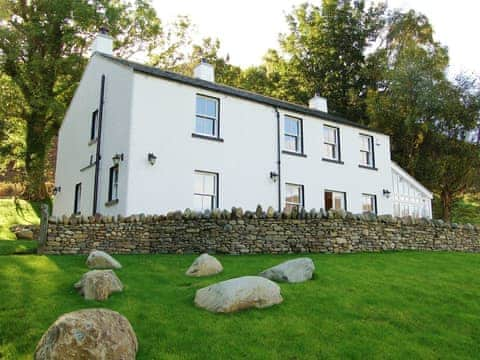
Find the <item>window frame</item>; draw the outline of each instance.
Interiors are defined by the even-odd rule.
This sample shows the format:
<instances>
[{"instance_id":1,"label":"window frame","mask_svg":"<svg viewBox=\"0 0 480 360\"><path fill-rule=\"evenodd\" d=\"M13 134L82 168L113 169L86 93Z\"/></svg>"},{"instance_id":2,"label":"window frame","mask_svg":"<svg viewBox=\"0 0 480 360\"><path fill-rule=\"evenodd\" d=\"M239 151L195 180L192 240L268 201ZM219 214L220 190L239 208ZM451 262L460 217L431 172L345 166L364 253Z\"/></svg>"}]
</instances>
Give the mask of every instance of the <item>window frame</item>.
<instances>
[{"instance_id":1,"label":"window frame","mask_svg":"<svg viewBox=\"0 0 480 360\"><path fill-rule=\"evenodd\" d=\"M211 208L208 210L212 211L214 209L218 209L219 207L219 173L210 171L200 170L196 169L195 171L194 169L194 189L193 194L195 199L196 196L208 196L212 198L211 200L212 204ZM195 177L197 174L201 174L211 176L214 178L214 193L213 195L205 193L197 193L195 190Z\"/></svg>"},{"instance_id":2,"label":"window frame","mask_svg":"<svg viewBox=\"0 0 480 360\"><path fill-rule=\"evenodd\" d=\"M283 152L289 154L300 155L304 155L304 145L303 122L303 118L298 117L287 114L282 115L284 119L283 126ZM298 134L296 135L287 132L286 128L286 124L287 118L296 121L298 124ZM286 148L286 137L295 137L297 146L298 147L294 150Z\"/></svg>"},{"instance_id":3,"label":"window frame","mask_svg":"<svg viewBox=\"0 0 480 360\"><path fill-rule=\"evenodd\" d=\"M82 186L82 182L75 184L74 193L74 206L73 213L76 215L81 214L81 200Z\"/></svg>"},{"instance_id":4,"label":"window frame","mask_svg":"<svg viewBox=\"0 0 480 360\"><path fill-rule=\"evenodd\" d=\"M195 100L195 122L194 131L192 136L196 137L205 138L216 139L220 139L220 98L212 96L199 93L196 93ZM208 100L212 100L216 102L216 117L212 117L207 115L202 114L198 114L197 109L197 98L203 98ZM211 134L204 133L197 131L197 118L207 119L209 120L213 120L213 135Z\"/></svg>"},{"instance_id":5,"label":"window frame","mask_svg":"<svg viewBox=\"0 0 480 360\"><path fill-rule=\"evenodd\" d=\"M297 206L297 210L299 211L304 208L305 208L305 197L304 186L303 184L299 184L286 182L285 185L285 209L286 209L290 206ZM300 201L299 203L289 202L287 199L287 187L289 186L293 186L297 187L300 191Z\"/></svg>"},{"instance_id":6,"label":"window frame","mask_svg":"<svg viewBox=\"0 0 480 360\"><path fill-rule=\"evenodd\" d=\"M334 203L333 199L333 195L334 193L339 194L343 194L343 200L344 206L343 210L346 211L347 211L347 193L345 192L335 190L325 189L324 192L324 207L325 211L329 211L330 209L337 210L339 210L332 207L329 209L327 209L326 199L326 195L328 192L332 193L332 204Z\"/></svg>"},{"instance_id":7,"label":"window frame","mask_svg":"<svg viewBox=\"0 0 480 360\"><path fill-rule=\"evenodd\" d=\"M322 128L323 132L322 134L323 138L323 145L335 146L337 157L335 158L330 157L325 154L325 146L323 150L324 151L323 155L322 160L332 162L343 164L342 159L341 153L340 128L335 126L324 124ZM332 143L328 141L325 137L325 128L333 129L335 132L335 137L336 143Z\"/></svg>"},{"instance_id":8,"label":"window frame","mask_svg":"<svg viewBox=\"0 0 480 360\"><path fill-rule=\"evenodd\" d=\"M97 109L92 112L91 119L90 138L90 142L94 142L98 137L98 132L99 110Z\"/></svg>"},{"instance_id":9,"label":"window frame","mask_svg":"<svg viewBox=\"0 0 480 360\"><path fill-rule=\"evenodd\" d=\"M371 164L365 164L360 162L359 167L365 168L376 169L375 155L374 144L375 144L374 140L374 136L369 134L359 133L360 139L364 138L368 138L370 148L368 152L362 149L361 144L362 146L362 142L360 142L360 154L365 153L367 153L367 159L369 154L371 157Z\"/></svg>"},{"instance_id":10,"label":"window frame","mask_svg":"<svg viewBox=\"0 0 480 360\"><path fill-rule=\"evenodd\" d=\"M377 197L375 194L363 193L362 194L362 213L372 213L376 215L378 214ZM373 208L373 210L372 212L368 212L363 210L364 200L367 195L373 201L371 204Z\"/></svg>"},{"instance_id":11,"label":"window frame","mask_svg":"<svg viewBox=\"0 0 480 360\"><path fill-rule=\"evenodd\" d=\"M108 194L108 203L118 202L119 200L119 166L118 164L109 168L109 173ZM114 181L114 176L115 174L116 182L114 182ZM114 188L116 193L114 198Z\"/></svg>"}]
</instances>

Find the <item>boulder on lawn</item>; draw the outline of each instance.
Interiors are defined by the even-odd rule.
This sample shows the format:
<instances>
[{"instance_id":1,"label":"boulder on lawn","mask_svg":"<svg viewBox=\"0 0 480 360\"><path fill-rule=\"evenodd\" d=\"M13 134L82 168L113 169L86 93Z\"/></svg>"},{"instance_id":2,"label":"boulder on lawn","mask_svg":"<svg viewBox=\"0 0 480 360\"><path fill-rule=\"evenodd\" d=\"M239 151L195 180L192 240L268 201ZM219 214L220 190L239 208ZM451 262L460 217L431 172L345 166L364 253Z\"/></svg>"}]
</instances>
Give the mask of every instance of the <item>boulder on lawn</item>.
<instances>
[{"instance_id":1,"label":"boulder on lawn","mask_svg":"<svg viewBox=\"0 0 480 360\"><path fill-rule=\"evenodd\" d=\"M197 290L195 298L195 305L210 311L218 313L229 313L250 308L263 308L278 304L283 301L280 291L280 287L275 283L262 277L254 276L245 276L217 283L201 289Z\"/></svg>"},{"instance_id":2,"label":"boulder on lawn","mask_svg":"<svg viewBox=\"0 0 480 360\"><path fill-rule=\"evenodd\" d=\"M86 262L87 266L91 269L119 269L122 267L120 263L111 256L105 252L97 250L93 250L89 255Z\"/></svg>"},{"instance_id":3,"label":"boulder on lawn","mask_svg":"<svg viewBox=\"0 0 480 360\"><path fill-rule=\"evenodd\" d=\"M315 266L313 262L310 258L299 258L284 262L276 266L269 268L258 275L274 281L294 283L303 282L308 280L312 278L313 273L315 270Z\"/></svg>"},{"instance_id":4,"label":"boulder on lawn","mask_svg":"<svg viewBox=\"0 0 480 360\"><path fill-rule=\"evenodd\" d=\"M113 270L93 270L84 274L80 280L74 286L86 300L105 300L114 292L119 292L123 291L123 285Z\"/></svg>"},{"instance_id":5,"label":"boulder on lawn","mask_svg":"<svg viewBox=\"0 0 480 360\"><path fill-rule=\"evenodd\" d=\"M186 272L186 275L191 276L198 277L214 275L219 273L223 271L223 268L220 262L214 257L210 255L205 253L196 258L195 260Z\"/></svg>"},{"instance_id":6,"label":"boulder on lawn","mask_svg":"<svg viewBox=\"0 0 480 360\"><path fill-rule=\"evenodd\" d=\"M134 331L128 320L117 312L106 309L85 309L61 315L43 335L36 348L34 356L34 360L67 359L74 360L78 359L111 360L117 359L128 360L135 360L138 347L138 342Z\"/></svg>"}]
</instances>

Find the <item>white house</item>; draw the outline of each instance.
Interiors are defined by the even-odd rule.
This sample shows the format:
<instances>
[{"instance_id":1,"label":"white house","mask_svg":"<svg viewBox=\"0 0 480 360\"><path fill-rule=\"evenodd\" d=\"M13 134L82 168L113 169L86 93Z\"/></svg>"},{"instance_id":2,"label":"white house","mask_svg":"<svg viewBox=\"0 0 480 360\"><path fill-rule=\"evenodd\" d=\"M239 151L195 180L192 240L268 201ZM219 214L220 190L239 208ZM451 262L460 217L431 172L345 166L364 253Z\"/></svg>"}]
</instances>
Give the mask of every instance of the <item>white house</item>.
<instances>
[{"instance_id":1,"label":"white house","mask_svg":"<svg viewBox=\"0 0 480 360\"><path fill-rule=\"evenodd\" d=\"M431 193L390 160L390 137L327 112L326 100L318 96L312 97L309 108L215 83L213 67L205 62L197 67L193 78L132 62L112 56L112 38L100 33L94 44L93 53L65 117L59 135L56 177L56 194L53 211L54 215L78 213L88 215L99 213L106 215L155 214L186 208L199 210L238 207L253 209L259 204L265 208L272 206L278 210L288 207L323 208L342 208L355 213L368 212L431 217Z\"/></svg>"}]
</instances>

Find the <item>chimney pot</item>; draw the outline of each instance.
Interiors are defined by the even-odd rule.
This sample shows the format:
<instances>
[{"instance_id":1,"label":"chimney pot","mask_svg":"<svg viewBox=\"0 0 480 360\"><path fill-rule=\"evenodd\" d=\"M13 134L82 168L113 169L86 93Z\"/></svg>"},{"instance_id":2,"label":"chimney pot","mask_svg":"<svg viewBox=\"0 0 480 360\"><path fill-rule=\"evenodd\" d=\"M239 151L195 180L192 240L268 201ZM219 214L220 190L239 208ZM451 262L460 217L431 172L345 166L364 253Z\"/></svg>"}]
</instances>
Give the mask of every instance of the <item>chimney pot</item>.
<instances>
[{"instance_id":1,"label":"chimney pot","mask_svg":"<svg viewBox=\"0 0 480 360\"><path fill-rule=\"evenodd\" d=\"M323 97L320 96L319 93L315 93L315 96L309 100L309 107L312 109L318 110L324 112L328 112L328 110L327 99Z\"/></svg>"},{"instance_id":2,"label":"chimney pot","mask_svg":"<svg viewBox=\"0 0 480 360\"><path fill-rule=\"evenodd\" d=\"M212 82L216 81L215 80L215 75L214 66L210 64L205 60L207 59L202 58L200 63L195 67L194 72L194 77L204 80Z\"/></svg>"},{"instance_id":3,"label":"chimney pot","mask_svg":"<svg viewBox=\"0 0 480 360\"><path fill-rule=\"evenodd\" d=\"M91 47L92 55L97 52L109 55L113 55L113 38L108 35L108 29L105 27L101 27L93 42Z\"/></svg>"}]
</instances>

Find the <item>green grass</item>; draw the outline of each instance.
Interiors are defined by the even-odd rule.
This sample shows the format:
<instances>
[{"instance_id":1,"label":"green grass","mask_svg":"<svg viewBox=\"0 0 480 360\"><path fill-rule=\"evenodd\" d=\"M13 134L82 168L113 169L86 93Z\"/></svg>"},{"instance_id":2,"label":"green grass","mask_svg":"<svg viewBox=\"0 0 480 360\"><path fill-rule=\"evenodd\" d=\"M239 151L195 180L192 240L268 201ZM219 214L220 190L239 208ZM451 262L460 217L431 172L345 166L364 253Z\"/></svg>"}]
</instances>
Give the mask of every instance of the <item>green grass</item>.
<instances>
[{"instance_id":1,"label":"green grass","mask_svg":"<svg viewBox=\"0 0 480 360\"><path fill-rule=\"evenodd\" d=\"M452 221L462 223L480 224L480 201L478 197L468 196L458 202L454 207L452 211Z\"/></svg>"},{"instance_id":2,"label":"green grass","mask_svg":"<svg viewBox=\"0 0 480 360\"><path fill-rule=\"evenodd\" d=\"M40 205L37 203L31 203L24 200L17 200L17 203L12 199L0 199L0 240L15 240L15 235L9 230L10 226L17 224L39 224Z\"/></svg>"},{"instance_id":3,"label":"green grass","mask_svg":"<svg viewBox=\"0 0 480 360\"><path fill-rule=\"evenodd\" d=\"M183 274L195 257L190 255L134 255L116 256L124 267L116 272L125 285L124 293L114 294L106 302L84 301L71 287L86 270L84 256L0 256L0 359L30 359L40 336L55 319L63 313L90 307L104 307L119 311L129 319L138 337L140 347L137 359L254 359L383 358L400 359L478 358L480 349L480 254L403 252L392 253L337 255L311 255L317 268L314 280L300 284L281 284L284 303L268 309L247 311L225 315L212 314L193 305L194 291L211 283L234 277L256 273L293 256L218 256L226 271L214 277L199 279L187 277Z\"/></svg>"}]
</instances>

